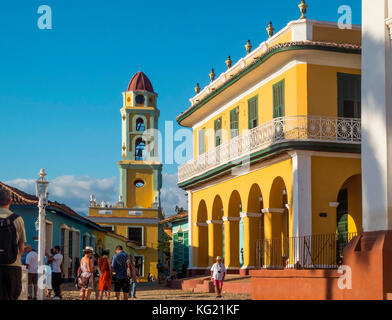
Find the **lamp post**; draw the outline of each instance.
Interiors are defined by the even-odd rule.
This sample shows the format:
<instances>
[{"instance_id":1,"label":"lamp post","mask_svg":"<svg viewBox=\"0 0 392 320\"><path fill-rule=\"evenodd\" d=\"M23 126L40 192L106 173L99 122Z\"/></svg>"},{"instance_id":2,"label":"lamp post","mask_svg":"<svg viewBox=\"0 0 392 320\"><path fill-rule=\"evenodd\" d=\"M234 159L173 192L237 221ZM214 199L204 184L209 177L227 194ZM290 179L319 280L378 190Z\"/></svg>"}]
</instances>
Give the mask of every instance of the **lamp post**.
<instances>
[{"instance_id":1,"label":"lamp post","mask_svg":"<svg viewBox=\"0 0 392 320\"><path fill-rule=\"evenodd\" d=\"M38 219L38 267L39 279L42 279L44 270L45 262L45 241L46 243L45 232L46 227L45 218L45 208L48 202L48 186L49 182L45 178L46 174L45 169L41 169L39 173L39 177L36 181L36 195L38 198L38 206L39 210ZM44 288L40 285L38 289L38 299L43 301L43 292ZM38 283L42 284L42 280Z\"/></svg>"}]
</instances>

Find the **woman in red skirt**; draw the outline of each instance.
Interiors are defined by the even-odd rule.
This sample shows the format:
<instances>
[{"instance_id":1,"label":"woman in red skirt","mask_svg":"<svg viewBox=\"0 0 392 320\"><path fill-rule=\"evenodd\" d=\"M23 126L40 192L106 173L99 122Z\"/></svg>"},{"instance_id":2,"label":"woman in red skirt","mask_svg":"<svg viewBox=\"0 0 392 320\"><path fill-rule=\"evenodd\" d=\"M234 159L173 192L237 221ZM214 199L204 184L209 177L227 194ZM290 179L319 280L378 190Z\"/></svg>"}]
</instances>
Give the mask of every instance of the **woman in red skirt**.
<instances>
[{"instance_id":1,"label":"woman in red skirt","mask_svg":"<svg viewBox=\"0 0 392 320\"><path fill-rule=\"evenodd\" d=\"M111 282L112 281L111 270L110 262L108 258L109 253L106 249L105 251L104 249L102 257L98 259L98 265L100 272L100 276L98 285L98 289L100 294L100 298L102 301L104 292L105 291L107 292L108 300L110 300Z\"/></svg>"}]
</instances>

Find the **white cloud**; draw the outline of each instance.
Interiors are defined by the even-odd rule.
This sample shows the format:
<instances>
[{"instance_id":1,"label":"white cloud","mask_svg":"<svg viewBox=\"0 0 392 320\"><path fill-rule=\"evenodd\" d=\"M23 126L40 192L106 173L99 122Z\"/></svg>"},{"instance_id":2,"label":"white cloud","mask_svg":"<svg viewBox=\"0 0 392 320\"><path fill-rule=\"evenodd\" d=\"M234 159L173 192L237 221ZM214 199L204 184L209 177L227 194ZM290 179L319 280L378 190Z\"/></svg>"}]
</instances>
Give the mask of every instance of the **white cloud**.
<instances>
[{"instance_id":1,"label":"white cloud","mask_svg":"<svg viewBox=\"0 0 392 320\"><path fill-rule=\"evenodd\" d=\"M70 175L66 175L50 180L49 191L49 200L64 203L78 213L88 215L89 195L93 193L95 197L99 202L103 201L113 204L118 200L119 188L115 177L98 179L87 176L81 176L77 177ZM177 187L177 174L171 174L163 173L163 177L161 193L161 199L162 209L166 216L174 214L176 206L182 207L187 210L187 199L185 191ZM18 178L18 179L3 182L30 194L35 194L35 180Z\"/></svg>"},{"instance_id":2,"label":"white cloud","mask_svg":"<svg viewBox=\"0 0 392 320\"><path fill-rule=\"evenodd\" d=\"M118 198L118 188L116 180L113 176L112 178L97 179L86 176L75 177L75 176L68 175L66 176L61 176L54 179L50 180L49 191L49 199L52 201L57 201L61 203L64 203L75 211L87 215L88 213L89 197L92 193L100 201L115 203ZM9 185L31 194L35 194L35 181L32 179L14 179L16 180L5 181L5 183Z\"/></svg>"},{"instance_id":3,"label":"white cloud","mask_svg":"<svg viewBox=\"0 0 392 320\"><path fill-rule=\"evenodd\" d=\"M162 209L166 217L171 215L175 213L175 206L183 207L187 211L187 199L186 192L182 189L177 186L177 174L173 174L163 173L162 177L163 179L162 183L161 196L161 201Z\"/></svg>"}]
</instances>

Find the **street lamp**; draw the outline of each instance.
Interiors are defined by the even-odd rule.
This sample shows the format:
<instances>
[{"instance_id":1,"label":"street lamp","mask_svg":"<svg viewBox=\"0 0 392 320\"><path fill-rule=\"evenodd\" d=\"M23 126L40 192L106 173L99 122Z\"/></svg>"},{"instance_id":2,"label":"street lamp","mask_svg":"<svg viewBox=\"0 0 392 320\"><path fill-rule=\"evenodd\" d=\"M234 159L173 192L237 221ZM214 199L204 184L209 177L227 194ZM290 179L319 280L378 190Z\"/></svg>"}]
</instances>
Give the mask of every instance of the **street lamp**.
<instances>
[{"instance_id":1,"label":"street lamp","mask_svg":"<svg viewBox=\"0 0 392 320\"><path fill-rule=\"evenodd\" d=\"M45 169L41 169L39 173L39 177L36 181L36 195L38 198L38 206L39 210L38 219L38 267L39 279L42 280L38 282L41 284L38 289L38 299L43 301L43 296L42 279L45 266L45 244L46 240L45 235L46 224L45 219L45 208L48 203L48 197L49 195L48 190L48 186L49 182L45 178L46 174Z\"/></svg>"}]
</instances>

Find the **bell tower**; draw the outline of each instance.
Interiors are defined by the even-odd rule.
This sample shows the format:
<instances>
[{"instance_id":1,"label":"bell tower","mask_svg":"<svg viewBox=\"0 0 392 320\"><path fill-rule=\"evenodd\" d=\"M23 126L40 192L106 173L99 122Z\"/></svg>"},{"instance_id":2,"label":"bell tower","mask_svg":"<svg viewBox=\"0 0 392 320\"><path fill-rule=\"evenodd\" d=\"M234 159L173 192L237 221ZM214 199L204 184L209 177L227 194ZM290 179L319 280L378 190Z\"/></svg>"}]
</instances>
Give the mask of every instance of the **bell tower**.
<instances>
[{"instance_id":1,"label":"bell tower","mask_svg":"<svg viewBox=\"0 0 392 320\"><path fill-rule=\"evenodd\" d=\"M156 135L158 128L158 120L160 113L157 107L157 99L158 95L154 91L151 83L147 76L142 72L137 72L130 81L127 89L123 94L123 106L120 111L122 124L122 159L118 164L120 171L120 196L126 208L154 209L158 209L160 215L160 190L162 182L161 173L162 165L158 160L158 151Z\"/></svg>"}]
</instances>

